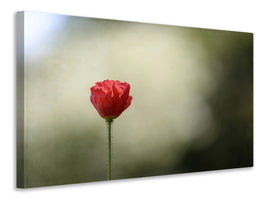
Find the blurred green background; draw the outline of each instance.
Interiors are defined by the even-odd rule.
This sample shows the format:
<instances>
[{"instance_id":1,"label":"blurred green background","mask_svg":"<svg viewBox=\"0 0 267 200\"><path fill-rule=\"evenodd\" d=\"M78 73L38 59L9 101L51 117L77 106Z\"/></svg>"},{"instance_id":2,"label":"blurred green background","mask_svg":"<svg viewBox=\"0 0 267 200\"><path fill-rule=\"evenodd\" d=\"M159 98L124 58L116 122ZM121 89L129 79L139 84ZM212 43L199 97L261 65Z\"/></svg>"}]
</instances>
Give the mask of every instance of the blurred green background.
<instances>
[{"instance_id":1,"label":"blurred green background","mask_svg":"<svg viewBox=\"0 0 267 200\"><path fill-rule=\"evenodd\" d=\"M118 179L200 171L253 166L253 34L171 26L66 16L34 12L25 12L25 113L24 180L25 187L30 187L106 180L108 155L107 127L105 121L98 114L90 101L90 89L95 82L107 79L124 81L131 84L130 94L133 98L132 105L114 121L112 129L112 179Z\"/></svg>"}]
</instances>

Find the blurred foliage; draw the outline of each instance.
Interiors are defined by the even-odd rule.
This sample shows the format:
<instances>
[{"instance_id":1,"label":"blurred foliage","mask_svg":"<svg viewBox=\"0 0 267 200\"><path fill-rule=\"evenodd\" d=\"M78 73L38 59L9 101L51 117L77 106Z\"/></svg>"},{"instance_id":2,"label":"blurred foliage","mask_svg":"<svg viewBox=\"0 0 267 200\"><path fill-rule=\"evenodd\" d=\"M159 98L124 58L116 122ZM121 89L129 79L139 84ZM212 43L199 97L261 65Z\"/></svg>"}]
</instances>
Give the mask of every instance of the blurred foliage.
<instances>
[{"instance_id":1,"label":"blurred foliage","mask_svg":"<svg viewBox=\"0 0 267 200\"><path fill-rule=\"evenodd\" d=\"M214 93L210 95L207 101L212 109L216 120L217 128L216 130L217 136L213 143L201 149L196 148L191 148L186 154L182 163L177 163L177 168L181 168L183 172L193 171L191 172L199 171L253 166L253 39L252 34L246 33L228 32L230 33L221 32L221 34L227 33L228 37L222 41L223 46L216 46L216 40L220 39L220 33L217 31L213 31L218 34L204 36L203 45L208 46L207 50L212 54L217 53L211 57L222 60L224 65L224 75L219 85ZM220 49L220 54L215 50ZM214 37L218 35L218 39Z\"/></svg>"}]
</instances>

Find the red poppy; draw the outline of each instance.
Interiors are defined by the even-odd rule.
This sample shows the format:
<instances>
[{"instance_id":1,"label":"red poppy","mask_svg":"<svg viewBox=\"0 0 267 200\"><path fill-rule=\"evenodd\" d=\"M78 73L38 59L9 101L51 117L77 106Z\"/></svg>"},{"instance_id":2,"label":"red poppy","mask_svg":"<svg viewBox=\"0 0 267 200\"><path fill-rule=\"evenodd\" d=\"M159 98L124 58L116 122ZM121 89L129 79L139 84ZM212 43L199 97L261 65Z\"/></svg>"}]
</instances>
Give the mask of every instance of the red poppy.
<instances>
[{"instance_id":1,"label":"red poppy","mask_svg":"<svg viewBox=\"0 0 267 200\"><path fill-rule=\"evenodd\" d=\"M111 120L116 118L126 109L130 106L132 98L132 96L129 96L130 86L130 84L123 82L111 80L105 80L102 82L98 82L94 84L96 85L90 88L91 92L91 97L90 99L92 103L101 117L107 120Z\"/></svg>"}]
</instances>

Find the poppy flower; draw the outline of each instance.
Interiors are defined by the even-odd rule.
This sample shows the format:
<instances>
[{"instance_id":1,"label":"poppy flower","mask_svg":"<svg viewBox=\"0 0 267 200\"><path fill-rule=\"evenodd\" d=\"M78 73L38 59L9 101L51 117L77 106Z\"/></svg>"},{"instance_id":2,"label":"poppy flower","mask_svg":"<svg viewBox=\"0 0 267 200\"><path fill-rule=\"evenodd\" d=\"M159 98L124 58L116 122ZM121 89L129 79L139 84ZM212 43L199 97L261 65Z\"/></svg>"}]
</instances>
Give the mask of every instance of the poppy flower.
<instances>
[{"instance_id":1,"label":"poppy flower","mask_svg":"<svg viewBox=\"0 0 267 200\"><path fill-rule=\"evenodd\" d=\"M105 80L102 82L98 82L94 84L96 85L90 88L91 91L91 95L90 99L92 103L101 117L105 119L108 125L108 166L107 179L111 181L111 149L112 151L111 144L112 144L111 139L111 125L113 121L113 119L117 118L122 112L130 106L132 98L132 96L129 96L130 88L130 84L123 82L111 80Z\"/></svg>"},{"instance_id":2,"label":"poppy flower","mask_svg":"<svg viewBox=\"0 0 267 200\"><path fill-rule=\"evenodd\" d=\"M94 84L96 85L90 88L91 92L91 96L90 99L95 108L101 117L107 120L112 120L116 118L125 110L130 106L132 98L132 96L129 96L130 88L130 84L116 80L117 81L111 80L105 80L102 82L98 82Z\"/></svg>"}]
</instances>

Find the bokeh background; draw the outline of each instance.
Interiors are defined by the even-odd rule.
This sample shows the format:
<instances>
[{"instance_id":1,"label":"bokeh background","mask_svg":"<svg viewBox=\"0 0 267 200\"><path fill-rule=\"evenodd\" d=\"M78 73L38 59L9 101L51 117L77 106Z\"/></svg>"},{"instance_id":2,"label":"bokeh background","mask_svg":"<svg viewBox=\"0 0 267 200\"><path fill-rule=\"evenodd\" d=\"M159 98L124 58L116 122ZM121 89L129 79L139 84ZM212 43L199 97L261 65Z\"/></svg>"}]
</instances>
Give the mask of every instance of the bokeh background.
<instances>
[{"instance_id":1,"label":"bokeh background","mask_svg":"<svg viewBox=\"0 0 267 200\"><path fill-rule=\"evenodd\" d=\"M132 105L114 121L112 129L112 179L118 179L201 171L253 166L253 33L234 32L119 21L68 16L34 12L25 12L24 25L25 40L24 47L25 58L24 85L25 104L24 129L24 187L31 187L74 183L106 180L107 174L108 148L107 126L104 120L97 113L90 101L90 89L95 83L107 79L118 80L132 84L130 94L133 98Z\"/></svg>"}]
</instances>

